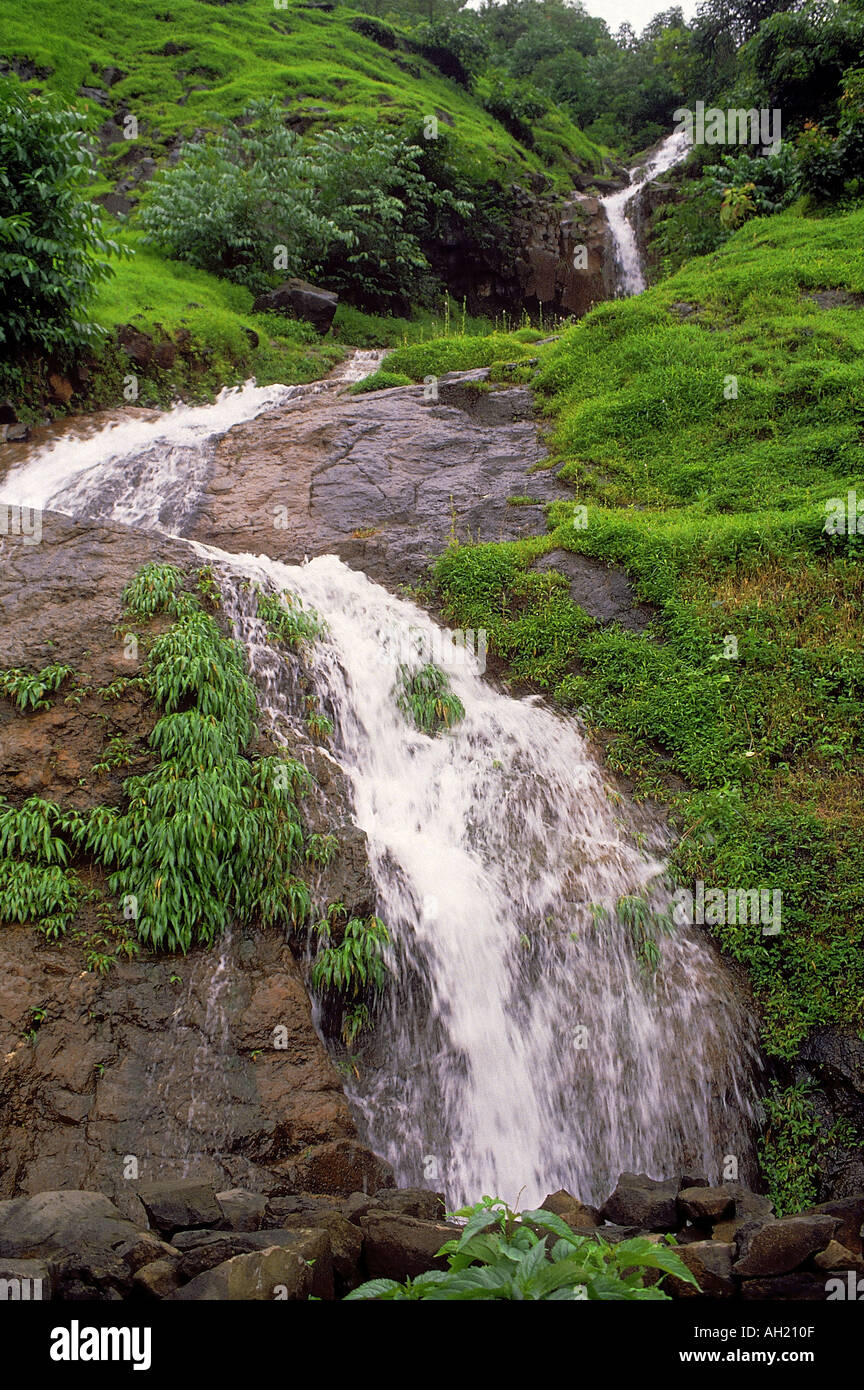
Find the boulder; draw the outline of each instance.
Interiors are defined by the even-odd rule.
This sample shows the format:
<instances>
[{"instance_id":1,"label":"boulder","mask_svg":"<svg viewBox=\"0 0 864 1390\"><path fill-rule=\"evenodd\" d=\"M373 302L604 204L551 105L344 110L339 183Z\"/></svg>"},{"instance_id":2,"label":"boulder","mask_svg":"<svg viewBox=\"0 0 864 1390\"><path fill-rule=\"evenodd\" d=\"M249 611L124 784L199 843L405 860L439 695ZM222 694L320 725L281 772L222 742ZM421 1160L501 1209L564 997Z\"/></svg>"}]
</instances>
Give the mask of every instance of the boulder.
<instances>
[{"instance_id":1,"label":"boulder","mask_svg":"<svg viewBox=\"0 0 864 1390\"><path fill-rule=\"evenodd\" d=\"M33 1259L0 1258L0 1302L13 1301L51 1301L54 1290L54 1277L51 1264L45 1261Z\"/></svg>"},{"instance_id":2,"label":"boulder","mask_svg":"<svg viewBox=\"0 0 864 1390\"><path fill-rule=\"evenodd\" d=\"M822 1214L839 1218L840 1224L835 1231L835 1238L856 1255L864 1253L864 1194L826 1202L806 1209L801 1215Z\"/></svg>"},{"instance_id":3,"label":"boulder","mask_svg":"<svg viewBox=\"0 0 864 1390\"><path fill-rule=\"evenodd\" d=\"M400 1282L433 1269L448 1269L446 1257L437 1255L438 1250L447 1241L459 1235L461 1228L443 1223L426 1221L411 1217L380 1211L373 1211L359 1220L363 1238L363 1262L369 1278L389 1278Z\"/></svg>"},{"instance_id":4,"label":"boulder","mask_svg":"<svg viewBox=\"0 0 864 1390\"><path fill-rule=\"evenodd\" d=\"M154 346L151 336L129 324L117 326L117 340L123 350L136 366L143 370L148 367L153 358Z\"/></svg>"},{"instance_id":5,"label":"boulder","mask_svg":"<svg viewBox=\"0 0 864 1390\"><path fill-rule=\"evenodd\" d=\"M602 1224L602 1217L599 1210L585 1205L565 1190L561 1189L545 1198L539 1209L557 1215L574 1231L592 1231Z\"/></svg>"},{"instance_id":6,"label":"boulder","mask_svg":"<svg viewBox=\"0 0 864 1390\"><path fill-rule=\"evenodd\" d=\"M131 1288L133 1271L117 1250L136 1245L145 1235L121 1214L115 1205L101 1193L82 1191L48 1191L29 1197L20 1197L0 1204L0 1257L43 1260L52 1263L56 1290L63 1299L115 1300L127 1294Z\"/></svg>"},{"instance_id":7,"label":"boulder","mask_svg":"<svg viewBox=\"0 0 864 1390\"><path fill-rule=\"evenodd\" d=\"M712 1238L725 1242L741 1242L750 1229L774 1220L772 1202L766 1197L752 1192L739 1184L723 1185L734 1197L734 1211L732 1215L715 1224L712 1233Z\"/></svg>"},{"instance_id":8,"label":"boulder","mask_svg":"<svg viewBox=\"0 0 864 1390\"><path fill-rule=\"evenodd\" d=\"M712 1224L735 1212L735 1195L726 1187L687 1187L678 1193L677 1203L679 1214L685 1219L698 1224Z\"/></svg>"},{"instance_id":9,"label":"boulder","mask_svg":"<svg viewBox=\"0 0 864 1390\"><path fill-rule=\"evenodd\" d=\"M676 1252L698 1281L699 1290L672 1275L667 1276L663 1284L664 1290L676 1298L682 1299L703 1296L714 1298L728 1298L735 1294L737 1285L732 1275L734 1245L710 1240L703 1240L675 1248Z\"/></svg>"},{"instance_id":10,"label":"boulder","mask_svg":"<svg viewBox=\"0 0 864 1390\"><path fill-rule=\"evenodd\" d=\"M142 1182L135 1188L146 1209L152 1225L156 1229L170 1236L178 1230L200 1228L217 1228L225 1217L211 1185L192 1179L176 1179L163 1181Z\"/></svg>"},{"instance_id":11,"label":"boulder","mask_svg":"<svg viewBox=\"0 0 864 1390\"><path fill-rule=\"evenodd\" d=\"M310 1229L326 1231L329 1241L337 1294L344 1295L359 1283L358 1271L363 1243L362 1235L357 1226L335 1210L323 1208L317 1213L302 1213L284 1218L285 1229L291 1231ZM268 1236L282 1233L266 1232Z\"/></svg>"},{"instance_id":12,"label":"boulder","mask_svg":"<svg viewBox=\"0 0 864 1390\"><path fill-rule=\"evenodd\" d=\"M263 1196L240 1189L233 1189L216 1194L216 1200L223 1214L223 1226L226 1230L240 1232L258 1231L263 1223L267 1202Z\"/></svg>"},{"instance_id":13,"label":"boulder","mask_svg":"<svg viewBox=\"0 0 864 1390\"><path fill-rule=\"evenodd\" d=\"M370 1211L382 1209L382 1204L378 1198L364 1193L356 1192L350 1195L342 1205L342 1211L346 1218L354 1224L359 1225L362 1218L366 1216Z\"/></svg>"},{"instance_id":14,"label":"boulder","mask_svg":"<svg viewBox=\"0 0 864 1390\"><path fill-rule=\"evenodd\" d=\"M831 1240L839 1223L838 1218L820 1215L790 1217L771 1221L750 1231L739 1245L739 1257L734 1266L735 1273L741 1277L759 1277L784 1274L798 1268L812 1255L826 1248Z\"/></svg>"},{"instance_id":15,"label":"boulder","mask_svg":"<svg viewBox=\"0 0 864 1390\"><path fill-rule=\"evenodd\" d=\"M319 1298L332 1299L334 1291L332 1255L328 1231L299 1227L291 1230L273 1230L253 1232L229 1232L209 1231L181 1233L176 1239L182 1242L182 1252L178 1267L180 1281L184 1284L242 1254L250 1254L276 1246L299 1252L303 1258L313 1260L312 1292ZM197 1236L197 1244L190 1243Z\"/></svg>"},{"instance_id":16,"label":"boulder","mask_svg":"<svg viewBox=\"0 0 864 1390\"><path fill-rule=\"evenodd\" d=\"M677 1230L679 1223L676 1206L677 1184L673 1181L656 1181L644 1174L624 1173L619 1179L617 1186L602 1209L602 1214L607 1221L625 1225L633 1225L649 1231L666 1232Z\"/></svg>"},{"instance_id":17,"label":"boulder","mask_svg":"<svg viewBox=\"0 0 864 1390\"><path fill-rule=\"evenodd\" d=\"M375 1195L375 1204L389 1211L426 1220L442 1220L446 1212L446 1202L443 1194L424 1189L393 1189L381 1188Z\"/></svg>"},{"instance_id":18,"label":"boulder","mask_svg":"<svg viewBox=\"0 0 864 1390\"><path fill-rule=\"evenodd\" d=\"M159 1259L138 1270L133 1277L133 1285L135 1290L146 1298L159 1299L169 1298L180 1285L180 1276L177 1259Z\"/></svg>"},{"instance_id":19,"label":"boulder","mask_svg":"<svg viewBox=\"0 0 864 1390\"><path fill-rule=\"evenodd\" d=\"M274 1245L263 1250L237 1256L201 1274L183 1287L174 1291L168 1298L177 1301L234 1301L307 1300L312 1290L312 1271L301 1252Z\"/></svg>"},{"instance_id":20,"label":"boulder","mask_svg":"<svg viewBox=\"0 0 864 1390\"><path fill-rule=\"evenodd\" d=\"M828 1271L840 1270L844 1271L853 1270L859 1273L864 1273L864 1258L850 1250L836 1239L832 1239L826 1248L815 1256L813 1262L817 1268Z\"/></svg>"},{"instance_id":21,"label":"boulder","mask_svg":"<svg viewBox=\"0 0 864 1390\"><path fill-rule=\"evenodd\" d=\"M376 1192L382 1188L395 1188L395 1177L391 1166L357 1141L344 1139L312 1146L280 1168L284 1175L285 1185L295 1192L347 1195L357 1191Z\"/></svg>"},{"instance_id":22,"label":"boulder","mask_svg":"<svg viewBox=\"0 0 864 1390\"><path fill-rule=\"evenodd\" d=\"M258 297L253 304L253 312L278 312L309 321L322 336L330 330L339 300L338 295L292 277L275 289Z\"/></svg>"}]
</instances>

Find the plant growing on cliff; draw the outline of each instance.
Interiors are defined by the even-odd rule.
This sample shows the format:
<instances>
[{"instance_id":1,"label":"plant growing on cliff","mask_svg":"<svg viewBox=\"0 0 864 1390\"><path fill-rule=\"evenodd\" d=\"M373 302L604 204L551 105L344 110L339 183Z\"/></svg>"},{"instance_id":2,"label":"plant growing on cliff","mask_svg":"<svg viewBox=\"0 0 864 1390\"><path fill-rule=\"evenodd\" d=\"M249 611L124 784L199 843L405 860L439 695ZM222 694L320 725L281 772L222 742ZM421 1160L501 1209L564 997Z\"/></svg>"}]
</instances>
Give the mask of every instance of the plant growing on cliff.
<instances>
[{"instance_id":1,"label":"plant growing on cliff","mask_svg":"<svg viewBox=\"0 0 864 1390\"><path fill-rule=\"evenodd\" d=\"M64 681L73 674L72 668L66 665L54 663L42 669L38 674L16 668L0 672L0 693L8 698L22 711L50 708L50 700L46 697L57 692Z\"/></svg>"},{"instance_id":2,"label":"plant growing on cliff","mask_svg":"<svg viewBox=\"0 0 864 1390\"><path fill-rule=\"evenodd\" d=\"M345 925L342 942L337 946L331 944L333 923L332 918L319 922L315 929L319 943L325 943L312 965L312 984L316 991L333 989L345 998L357 1000L370 991L375 996L384 989L389 974L383 953L391 941L386 926L378 917L372 916L366 919L352 918Z\"/></svg>"},{"instance_id":3,"label":"plant growing on cliff","mask_svg":"<svg viewBox=\"0 0 864 1390\"><path fill-rule=\"evenodd\" d=\"M460 700L451 691L447 674L430 663L415 671L403 664L398 668L398 685L394 689L397 708L423 732L432 736L453 725L464 717L465 709Z\"/></svg>"},{"instance_id":4,"label":"plant growing on cliff","mask_svg":"<svg viewBox=\"0 0 864 1390\"><path fill-rule=\"evenodd\" d=\"M639 1237L614 1245L575 1233L560 1217L540 1209L517 1213L499 1199L485 1198L452 1214L467 1221L459 1237L445 1243L437 1253L448 1257L448 1271L433 1270L401 1284L389 1279L372 1279L348 1295L346 1300L404 1301L550 1301L665 1300L669 1297L657 1284L643 1285L645 1270L660 1270L662 1276L670 1274L699 1290L695 1277L672 1248Z\"/></svg>"},{"instance_id":5,"label":"plant growing on cliff","mask_svg":"<svg viewBox=\"0 0 864 1390\"><path fill-rule=\"evenodd\" d=\"M280 594L266 593L258 587L257 591L257 616L266 624L269 640L293 648L299 648L304 641L312 640L321 635L324 625L314 610L307 610L299 597L286 590Z\"/></svg>"}]
</instances>

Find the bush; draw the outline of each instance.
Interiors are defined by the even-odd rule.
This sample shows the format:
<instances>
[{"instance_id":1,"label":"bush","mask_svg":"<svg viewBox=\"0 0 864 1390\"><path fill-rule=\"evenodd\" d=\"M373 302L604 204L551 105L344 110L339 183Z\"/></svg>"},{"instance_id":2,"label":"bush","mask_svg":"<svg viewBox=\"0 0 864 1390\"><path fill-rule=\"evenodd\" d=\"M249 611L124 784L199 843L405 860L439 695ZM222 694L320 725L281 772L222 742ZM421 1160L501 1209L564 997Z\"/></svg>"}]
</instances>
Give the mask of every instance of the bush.
<instances>
[{"instance_id":1,"label":"bush","mask_svg":"<svg viewBox=\"0 0 864 1390\"><path fill-rule=\"evenodd\" d=\"M120 254L117 244L102 235L99 209L86 198L84 191L91 180L91 156L77 116L47 99L24 91L15 79L0 79L0 345L5 350L28 348L43 352L75 348L101 340L100 331L83 317L99 283L113 274L106 261L109 254Z\"/></svg>"}]
</instances>

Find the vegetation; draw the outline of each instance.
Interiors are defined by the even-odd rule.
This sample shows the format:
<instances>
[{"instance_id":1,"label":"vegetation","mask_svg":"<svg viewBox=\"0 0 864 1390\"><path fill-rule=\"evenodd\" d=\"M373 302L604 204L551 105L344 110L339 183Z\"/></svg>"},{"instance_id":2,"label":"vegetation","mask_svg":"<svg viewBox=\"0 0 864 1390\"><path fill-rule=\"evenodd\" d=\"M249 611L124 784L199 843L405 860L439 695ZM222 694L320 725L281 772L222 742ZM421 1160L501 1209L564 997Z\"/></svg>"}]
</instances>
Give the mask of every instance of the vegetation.
<instances>
[{"instance_id":1,"label":"vegetation","mask_svg":"<svg viewBox=\"0 0 864 1390\"><path fill-rule=\"evenodd\" d=\"M401 1284L389 1279L375 1279L364 1284L345 1297L351 1300L400 1301L533 1301L664 1300L669 1297L657 1283L644 1285L645 1271L661 1271L699 1289L695 1277L671 1247L641 1237L613 1245L575 1233L560 1217L541 1209L517 1213L499 1199L484 1197L482 1201L452 1214L466 1222L459 1237L445 1243L437 1253L448 1257L448 1271L429 1271Z\"/></svg>"},{"instance_id":2,"label":"vegetation","mask_svg":"<svg viewBox=\"0 0 864 1390\"><path fill-rule=\"evenodd\" d=\"M375 915L366 919L350 918L340 927L340 922L346 915L343 903L331 904L326 918L320 921L314 929L318 949L312 965L311 978L312 987L324 1000L325 1012L339 1019L342 1041L349 1052L361 1033L372 1026L374 1011L389 981L390 973L386 958L386 949L390 943L389 933L384 923ZM338 945L333 942L334 933L342 931Z\"/></svg>"},{"instance_id":3,"label":"vegetation","mask_svg":"<svg viewBox=\"0 0 864 1390\"><path fill-rule=\"evenodd\" d=\"M449 679L445 673L429 662L416 671L405 665L400 665L395 693L397 708L423 732L432 736L460 721L465 716L465 710L460 700L450 690Z\"/></svg>"},{"instance_id":4,"label":"vegetation","mask_svg":"<svg viewBox=\"0 0 864 1390\"><path fill-rule=\"evenodd\" d=\"M0 694L11 700L19 710L36 709L49 709L51 703L47 696L56 694L60 687L73 673L71 667L57 663L53 663L36 674L19 669L0 671Z\"/></svg>"}]
</instances>

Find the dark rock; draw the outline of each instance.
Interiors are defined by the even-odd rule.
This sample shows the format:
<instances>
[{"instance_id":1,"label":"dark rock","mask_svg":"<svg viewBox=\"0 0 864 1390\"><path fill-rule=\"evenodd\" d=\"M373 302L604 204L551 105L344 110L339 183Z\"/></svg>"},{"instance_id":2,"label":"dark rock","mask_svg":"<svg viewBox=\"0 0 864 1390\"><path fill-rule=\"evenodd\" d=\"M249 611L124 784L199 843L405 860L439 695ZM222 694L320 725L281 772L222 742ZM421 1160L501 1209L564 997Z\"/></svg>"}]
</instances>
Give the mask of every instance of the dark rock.
<instances>
[{"instance_id":1,"label":"dark rock","mask_svg":"<svg viewBox=\"0 0 864 1390\"><path fill-rule=\"evenodd\" d=\"M784 1274L801 1266L813 1254L826 1248L840 1223L837 1218L820 1215L788 1217L772 1221L750 1232L739 1244L739 1257L734 1266L735 1273L740 1277L755 1277Z\"/></svg>"},{"instance_id":2,"label":"dark rock","mask_svg":"<svg viewBox=\"0 0 864 1390\"><path fill-rule=\"evenodd\" d=\"M625 571L589 556L557 549L540 556L535 565L537 570L554 570L564 575L569 581L571 600L602 624L614 622L631 631L643 631L656 616L657 610L651 605L638 599L634 594Z\"/></svg>"},{"instance_id":3,"label":"dark rock","mask_svg":"<svg viewBox=\"0 0 864 1390\"><path fill-rule=\"evenodd\" d=\"M284 1217L286 1231L313 1230L325 1231L329 1239L337 1295L342 1297L359 1283L358 1270L363 1244L362 1234L356 1225L333 1209L324 1208L316 1213L304 1213ZM272 1231L261 1234L273 1235Z\"/></svg>"},{"instance_id":4,"label":"dark rock","mask_svg":"<svg viewBox=\"0 0 864 1390\"><path fill-rule=\"evenodd\" d=\"M185 1249L180 1258L178 1269L181 1282L190 1281L240 1255L263 1251L275 1247L298 1251L304 1258L313 1258L316 1264L312 1290L318 1297L333 1298L333 1268L329 1232L324 1228L312 1228L299 1225L292 1229L279 1229L251 1232L227 1232L211 1231L198 1233L201 1238L198 1243Z\"/></svg>"},{"instance_id":5,"label":"dark rock","mask_svg":"<svg viewBox=\"0 0 864 1390\"><path fill-rule=\"evenodd\" d=\"M180 1285L180 1278L177 1260L161 1259L148 1264L136 1272L133 1278L134 1289L146 1298L159 1299L169 1298Z\"/></svg>"},{"instance_id":6,"label":"dark rock","mask_svg":"<svg viewBox=\"0 0 864 1390\"><path fill-rule=\"evenodd\" d=\"M679 319L685 319L697 312L698 306L697 304L684 301L676 301L668 306L668 312L675 317Z\"/></svg>"},{"instance_id":7,"label":"dark rock","mask_svg":"<svg viewBox=\"0 0 864 1390\"><path fill-rule=\"evenodd\" d=\"M267 1249L236 1256L201 1274L169 1296L174 1301L267 1301L275 1299L307 1300L312 1292L313 1283L312 1268L308 1265L306 1251L273 1246ZM310 1244L309 1249L318 1248Z\"/></svg>"},{"instance_id":8,"label":"dark rock","mask_svg":"<svg viewBox=\"0 0 864 1390\"><path fill-rule=\"evenodd\" d=\"M699 1291L674 1276L667 1276L663 1283L663 1289L674 1297L683 1299L702 1296L716 1298L726 1298L734 1296L737 1286L732 1274L732 1265L734 1249L732 1245L711 1240L703 1240L676 1247L676 1253L698 1281Z\"/></svg>"},{"instance_id":9,"label":"dark rock","mask_svg":"<svg viewBox=\"0 0 864 1390\"><path fill-rule=\"evenodd\" d=\"M823 309L832 309L840 307L850 307L858 309L864 307L864 294L844 290L832 289L813 292L803 296L811 300Z\"/></svg>"},{"instance_id":10,"label":"dark rock","mask_svg":"<svg viewBox=\"0 0 864 1390\"><path fill-rule=\"evenodd\" d=\"M167 340L156 345L153 354L153 360L156 366L162 369L170 369L174 366L177 350L174 343Z\"/></svg>"},{"instance_id":11,"label":"dark rock","mask_svg":"<svg viewBox=\"0 0 864 1390\"><path fill-rule=\"evenodd\" d=\"M726 1187L685 1187L679 1192L677 1200L679 1213L687 1220L698 1223L715 1223L735 1211L735 1195Z\"/></svg>"},{"instance_id":12,"label":"dark rock","mask_svg":"<svg viewBox=\"0 0 864 1390\"><path fill-rule=\"evenodd\" d=\"M679 1224L676 1207L677 1183L673 1181L656 1181L644 1174L624 1173L620 1177L616 1188L602 1208L602 1214L607 1221L625 1225L634 1225L649 1231L668 1232L676 1230Z\"/></svg>"},{"instance_id":13,"label":"dark rock","mask_svg":"<svg viewBox=\"0 0 864 1390\"><path fill-rule=\"evenodd\" d=\"M129 1293L133 1273L116 1250L127 1242L138 1242L143 1236L102 1193L81 1191L47 1191L31 1197L21 1197L0 1204L0 1257L48 1261L53 1267L57 1289L63 1299L115 1300Z\"/></svg>"},{"instance_id":14,"label":"dark rock","mask_svg":"<svg viewBox=\"0 0 864 1390\"><path fill-rule=\"evenodd\" d=\"M285 1216L318 1211L323 1209L336 1210L337 1206L322 1203L321 1199L302 1196L289 1195L270 1197L267 1202L265 1215L263 1223L264 1228L282 1227Z\"/></svg>"},{"instance_id":15,"label":"dark rock","mask_svg":"<svg viewBox=\"0 0 864 1390\"><path fill-rule=\"evenodd\" d=\"M286 281L275 289L258 297L253 304L253 312L280 312L308 321L323 335L329 331L339 302L338 295L295 278Z\"/></svg>"},{"instance_id":16,"label":"dark rock","mask_svg":"<svg viewBox=\"0 0 864 1390\"><path fill-rule=\"evenodd\" d=\"M344 1139L311 1147L289 1162L282 1170L286 1184L299 1192L349 1195L357 1191L376 1191L384 1187L396 1187L392 1167L363 1145L353 1140Z\"/></svg>"},{"instance_id":17,"label":"dark rock","mask_svg":"<svg viewBox=\"0 0 864 1390\"><path fill-rule=\"evenodd\" d=\"M135 207L135 203L125 195L113 192L97 195L96 200L111 214L118 217L127 217Z\"/></svg>"},{"instance_id":18,"label":"dark rock","mask_svg":"<svg viewBox=\"0 0 864 1390\"><path fill-rule=\"evenodd\" d=\"M392 1213L374 1211L359 1219L363 1238L363 1262L369 1278L389 1278L400 1282L432 1269L447 1270L446 1256L437 1257L437 1252L444 1243L458 1235L461 1228L438 1222L431 1222Z\"/></svg>"},{"instance_id":19,"label":"dark rock","mask_svg":"<svg viewBox=\"0 0 864 1390\"><path fill-rule=\"evenodd\" d=\"M103 107L107 107L111 105L109 93L103 89L90 86L83 86L78 89L78 95Z\"/></svg>"},{"instance_id":20,"label":"dark rock","mask_svg":"<svg viewBox=\"0 0 864 1390\"><path fill-rule=\"evenodd\" d=\"M118 67L110 66L103 69L100 75L105 87L110 89L125 77L126 73Z\"/></svg>"},{"instance_id":21,"label":"dark rock","mask_svg":"<svg viewBox=\"0 0 864 1390\"><path fill-rule=\"evenodd\" d=\"M260 343L260 339L259 335L254 329L244 328L244 332L252 349L257 349Z\"/></svg>"},{"instance_id":22,"label":"dark rock","mask_svg":"<svg viewBox=\"0 0 864 1390\"><path fill-rule=\"evenodd\" d=\"M234 1189L216 1194L216 1200L222 1212L224 1228L231 1231L242 1232L258 1231L263 1223L267 1202L263 1196L240 1189Z\"/></svg>"},{"instance_id":23,"label":"dark rock","mask_svg":"<svg viewBox=\"0 0 864 1390\"><path fill-rule=\"evenodd\" d=\"M835 1239L855 1254L864 1254L864 1195L826 1202L806 1209L801 1215L820 1214L839 1218L840 1223L835 1232Z\"/></svg>"},{"instance_id":24,"label":"dark rock","mask_svg":"<svg viewBox=\"0 0 864 1390\"><path fill-rule=\"evenodd\" d=\"M446 1204L443 1194L424 1189L395 1189L381 1188L375 1195L375 1204L389 1211L426 1220L442 1220L446 1211Z\"/></svg>"},{"instance_id":25,"label":"dark rock","mask_svg":"<svg viewBox=\"0 0 864 1390\"><path fill-rule=\"evenodd\" d=\"M146 369L152 360L154 349L153 341L150 335L141 331L130 324L118 325L117 332L117 339L124 351L136 365L142 369Z\"/></svg>"},{"instance_id":26,"label":"dark rock","mask_svg":"<svg viewBox=\"0 0 864 1390\"><path fill-rule=\"evenodd\" d=\"M370 1211L381 1209L381 1202L375 1197L361 1193L352 1193L342 1205L342 1211L346 1218L354 1224L359 1225L362 1218L366 1216Z\"/></svg>"},{"instance_id":27,"label":"dark rock","mask_svg":"<svg viewBox=\"0 0 864 1390\"><path fill-rule=\"evenodd\" d=\"M864 1258L860 1255L855 1253L833 1238L826 1248L815 1256L813 1262L815 1266L821 1270L830 1271L837 1270L844 1271L853 1270L864 1274Z\"/></svg>"},{"instance_id":28,"label":"dark rock","mask_svg":"<svg viewBox=\"0 0 864 1390\"><path fill-rule=\"evenodd\" d=\"M746 1279L741 1283L740 1298L749 1301L825 1301L827 1297L827 1276L804 1271L774 1277Z\"/></svg>"},{"instance_id":29,"label":"dark rock","mask_svg":"<svg viewBox=\"0 0 864 1390\"><path fill-rule=\"evenodd\" d=\"M30 435L30 427L21 423L13 423L3 427L5 441L9 443L20 443L29 441Z\"/></svg>"},{"instance_id":30,"label":"dark rock","mask_svg":"<svg viewBox=\"0 0 864 1390\"><path fill-rule=\"evenodd\" d=\"M179 1230L217 1227L223 1219L223 1214L212 1187L192 1179L148 1182L141 1182L136 1189L147 1211L152 1225L159 1231L172 1235Z\"/></svg>"},{"instance_id":31,"label":"dark rock","mask_svg":"<svg viewBox=\"0 0 864 1390\"><path fill-rule=\"evenodd\" d=\"M585 1205L565 1190L561 1189L545 1198L540 1209L558 1216L575 1231L585 1231L595 1229L602 1224L602 1215L598 1209Z\"/></svg>"},{"instance_id":32,"label":"dark rock","mask_svg":"<svg viewBox=\"0 0 864 1390\"><path fill-rule=\"evenodd\" d=\"M734 1197L735 1206L733 1215L715 1224L711 1238L726 1242L741 1241L751 1228L755 1229L774 1219L772 1202L766 1197L752 1192L740 1184L724 1185Z\"/></svg>"}]
</instances>

